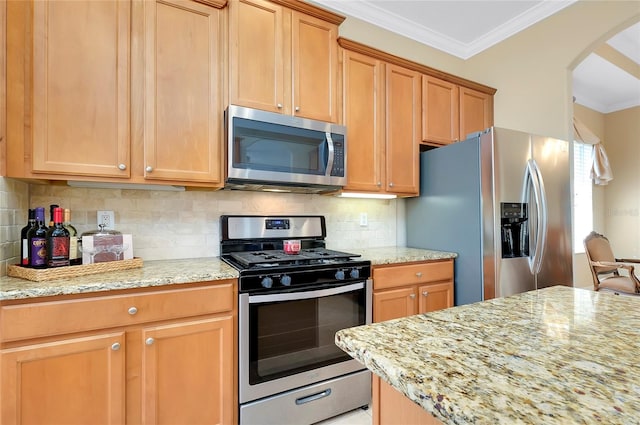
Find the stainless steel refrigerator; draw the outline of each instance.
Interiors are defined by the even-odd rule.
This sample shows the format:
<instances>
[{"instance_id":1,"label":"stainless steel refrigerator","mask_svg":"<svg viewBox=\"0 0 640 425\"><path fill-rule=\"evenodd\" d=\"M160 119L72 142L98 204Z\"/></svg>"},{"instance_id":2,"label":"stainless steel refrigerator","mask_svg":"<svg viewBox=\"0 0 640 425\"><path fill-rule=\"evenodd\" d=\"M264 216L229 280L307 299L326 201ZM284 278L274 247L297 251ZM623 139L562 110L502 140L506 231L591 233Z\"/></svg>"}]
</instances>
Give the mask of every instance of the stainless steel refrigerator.
<instances>
[{"instance_id":1,"label":"stainless steel refrigerator","mask_svg":"<svg viewBox=\"0 0 640 425\"><path fill-rule=\"evenodd\" d=\"M421 181L420 196L406 200L407 245L411 247L450 251L458 253L455 263L455 306L556 285L572 286L571 202L569 148L569 142L507 129L492 127L463 141L421 153Z\"/></svg>"}]
</instances>

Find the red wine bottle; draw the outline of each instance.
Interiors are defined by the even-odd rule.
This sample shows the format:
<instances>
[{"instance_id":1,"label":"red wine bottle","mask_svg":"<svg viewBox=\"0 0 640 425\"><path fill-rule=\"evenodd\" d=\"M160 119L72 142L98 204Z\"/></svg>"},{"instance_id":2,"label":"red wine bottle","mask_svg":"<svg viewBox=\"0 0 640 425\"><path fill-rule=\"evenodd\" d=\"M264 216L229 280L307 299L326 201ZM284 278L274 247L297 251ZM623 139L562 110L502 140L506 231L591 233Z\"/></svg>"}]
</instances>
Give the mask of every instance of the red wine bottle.
<instances>
[{"instance_id":1,"label":"red wine bottle","mask_svg":"<svg viewBox=\"0 0 640 425\"><path fill-rule=\"evenodd\" d=\"M49 228L46 234L47 265L50 267L57 267L66 266L70 265L69 254L70 238L68 230L63 227L63 218L64 210L56 206L53 210L53 226Z\"/></svg>"},{"instance_id":2,"label":"red wine bottle","mask_svg":"<svg viewBox=\"0 0 640 425\"><path fill-rule=\"evenodd\" d=\"M35 209L28 209L28 224L22 228L21 233L21 252L20 265L24 267L29 267L29 251L28 240L27 235L28 231L36 225Z\"/></svg>"},{"instance_id":3,"label":"red wine bottle","mask_svg":"<svg viewBox=\"0 0 640 425\"><path fill-rule=\"evenodd\" d=\"M47 268L47 261L46 238L47 228L45 224L45 215L43 206L36 208L36 225L27 232L29 255L28 261L29 263L29 267L36 268Z\"/></svg>"}]
</instances>

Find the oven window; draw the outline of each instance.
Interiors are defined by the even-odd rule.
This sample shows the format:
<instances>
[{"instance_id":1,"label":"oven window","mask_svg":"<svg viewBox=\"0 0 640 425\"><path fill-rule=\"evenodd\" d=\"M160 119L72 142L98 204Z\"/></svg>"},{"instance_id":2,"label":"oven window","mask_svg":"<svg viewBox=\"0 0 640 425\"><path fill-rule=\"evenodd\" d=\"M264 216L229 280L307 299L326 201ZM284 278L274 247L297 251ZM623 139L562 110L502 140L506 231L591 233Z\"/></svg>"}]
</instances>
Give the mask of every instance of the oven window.
<instances>
[{"instance_id":1,"label":"oven window","mask_svg":"<svg viewBox=\"0 0 640 425\"><path fill-rule=\"evenodd\" d=\"M241 118L233 118L233 167L256 170L317 175L325 175L328 154L325 133L313 130L296 128L249 120Z\"/></svg>"},{"instance_id":2,"label":"oven window","mask_svg":"<svg viewBox=\"0 0 640 425\"><path fill-rule=\"evenodd\" d=\"M351 359L348 355L338 348L334 343L335 333L341 329L365 324L365 289L313 299L254 304L249 305L249 320L250 324L249 337L249 380L251 385L287 376Z\"/></svg>"}]
</instances>

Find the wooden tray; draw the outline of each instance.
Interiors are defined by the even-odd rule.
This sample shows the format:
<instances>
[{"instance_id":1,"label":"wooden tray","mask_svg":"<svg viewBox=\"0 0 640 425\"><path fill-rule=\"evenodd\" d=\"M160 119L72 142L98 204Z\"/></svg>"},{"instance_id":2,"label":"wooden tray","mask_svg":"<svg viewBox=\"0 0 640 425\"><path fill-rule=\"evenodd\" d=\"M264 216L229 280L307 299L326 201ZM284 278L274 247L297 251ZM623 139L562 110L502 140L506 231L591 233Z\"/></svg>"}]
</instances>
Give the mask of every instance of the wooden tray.
<instances>
[{"instance_id":1,"label":"wooden tray","mask_svg":"<svg viewBox=\"0 0 640 425\"><path fill-rule=\"evenodd\" d=\"M17 265L9 265L7 269L7 275L33 281L43 281L67 278L71 278L80 276L128 269L139 268L143 266L143 260L140 258L135 258L128 260L124 260L105 262L83 265L79 265L42 269L36 269L28 268Z\"/></svg>"}]
</instances>

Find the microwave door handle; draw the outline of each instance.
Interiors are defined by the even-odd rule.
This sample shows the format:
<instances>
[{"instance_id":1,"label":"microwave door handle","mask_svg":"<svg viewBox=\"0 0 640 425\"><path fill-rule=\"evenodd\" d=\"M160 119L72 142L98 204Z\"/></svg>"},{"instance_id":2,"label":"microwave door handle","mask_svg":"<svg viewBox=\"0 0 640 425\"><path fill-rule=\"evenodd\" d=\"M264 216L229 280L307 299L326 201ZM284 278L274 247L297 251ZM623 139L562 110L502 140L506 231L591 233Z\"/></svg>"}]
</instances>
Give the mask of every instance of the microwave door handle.
<instances>
[{"instance_id":1,"label":"microwave door handle","mask_svg":"<svg viewBox=\"0 0 640 425\"><path fill-rule=\"evenodd\" d=\"M328 148L328 157L325 175L330 177L333 167L335 151L334 148L334 143L330 132L325 133L326 137L326 141Z\"/></svg>"}]
</instances>

